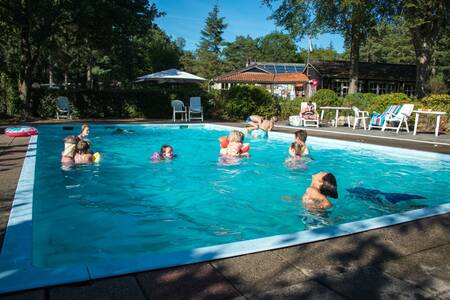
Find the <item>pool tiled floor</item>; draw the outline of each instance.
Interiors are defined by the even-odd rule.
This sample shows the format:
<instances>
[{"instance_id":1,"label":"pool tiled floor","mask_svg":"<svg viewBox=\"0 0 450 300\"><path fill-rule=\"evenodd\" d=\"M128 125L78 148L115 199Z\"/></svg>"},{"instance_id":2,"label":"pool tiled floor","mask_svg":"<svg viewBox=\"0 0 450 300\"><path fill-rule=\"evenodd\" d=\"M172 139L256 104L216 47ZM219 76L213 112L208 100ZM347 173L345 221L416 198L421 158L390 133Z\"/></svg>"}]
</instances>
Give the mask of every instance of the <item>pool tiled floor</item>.
<instances>
[{"instance_id":1,"label":"pool tiled floor","mask_svg":"<svg viewBox=\"0 0 450 300\"><path fill-rule=\"evenodd\" d=\"M450 214L438 216L343 237L281 249L203 263L167 269L143 272L108 278L1 295L0 299L177 299L450 299ZM27 137L12 139L0 134L0 236L2 239L28 141ZM403 142L404 147L415 147L407 142ZM390 145L388 140L384 145ZM444 147L444 151L450 151Z\"/></svg>"}]
</instances>

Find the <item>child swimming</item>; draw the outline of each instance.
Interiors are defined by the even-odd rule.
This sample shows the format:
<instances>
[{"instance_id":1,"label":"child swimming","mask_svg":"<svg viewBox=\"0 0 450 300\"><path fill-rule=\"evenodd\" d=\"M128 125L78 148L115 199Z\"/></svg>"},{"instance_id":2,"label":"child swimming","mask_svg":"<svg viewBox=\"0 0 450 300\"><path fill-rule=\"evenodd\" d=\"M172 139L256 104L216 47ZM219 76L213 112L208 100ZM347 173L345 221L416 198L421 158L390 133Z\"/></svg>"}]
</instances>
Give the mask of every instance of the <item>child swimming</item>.
<instances>
[{"instance_id":1,"label":"child swimming","mask_svg":"<svg viewBox=\"0 0 450 300\"><path fill-rule=\"evenodd\" d=\"M330 208L333 204L328 200L327 196L334 198L338 198L337 185L336 179L334 175L330 173L325 172L321 172L312 176L311 186L307 188L302 198L302 203L305 208L313 210Z\"/></svg>"},{"instance_id":2,"label":"child swimming","mask_svg":"<svg viewBox=\"0 0 450 300\"><path fill-rule=\"evenodd\" d=\"M150 158L150 160L155 161L165 160L169 160L175 157L175 156L173 153L173 148L169 145L163 145L160 150L159 152L154 152Z\"/></svg>"},{"instance_id":3,"label":"child swimming","mask_svg":"<svg viewBox=\"0 0 450 300\"><path fill-rule=\"evenodd\" d=\"M81 131L79 135L78 136L79 139L82 140L87 140L87 136L88 136L90 132L90 128L88 124L86 123L84 123L81 127Z\"/></svg>"},{"instance_id":4,"label":"child swimming","mask_svg":"<svg viewBox=\"0 0 450 300\"><path fill-rule=\"evenodd\" d=\"M227 147L223 148L221 148L220 153L222 155L232 157L249 157L249 153L243 150L247 146L243 145L244 135L242 132L236 130L232 130L234 131L231 131L228 137L228 143Z\"/></svg>"},{"instance_id":5,"label":"child swimming","mask_svg":"<svg viewBox=\"0 0 450 300\"><path fill-rule=\"evenodd\" d=\"M66 165L71 165L75 163L74 158L78 141L78 140L77 136L71 135L73 136L67 136L64 140L64 150L61 154L61 164Z\"/></svg>"},{"instance_id":6,"label":"child swimming","mask_svg":"<svg viewBox=\"0 0 450 300\"><path fill-rule=\"evenodd\" d=\"M289 152L290 156L294 158L298 158L304 156L309 155L309 150L307 146L306 147L307 132L304 130L299 130L294 133L294 135L295 139L293 143L292 142L289 148Z\"/></svg>"},{"instance_id":7,"label":"child swimming","mask_svg":"<svg viewBox=\"0 0 450 300\"><path fill-rule=\"evenodd\" d=\"M93 160L93 156L90 150L89 142L82 140L77 143L76 149L76 153L74 158L75 164L82 164L91 163Z\"/></svg>"}]
</instances>

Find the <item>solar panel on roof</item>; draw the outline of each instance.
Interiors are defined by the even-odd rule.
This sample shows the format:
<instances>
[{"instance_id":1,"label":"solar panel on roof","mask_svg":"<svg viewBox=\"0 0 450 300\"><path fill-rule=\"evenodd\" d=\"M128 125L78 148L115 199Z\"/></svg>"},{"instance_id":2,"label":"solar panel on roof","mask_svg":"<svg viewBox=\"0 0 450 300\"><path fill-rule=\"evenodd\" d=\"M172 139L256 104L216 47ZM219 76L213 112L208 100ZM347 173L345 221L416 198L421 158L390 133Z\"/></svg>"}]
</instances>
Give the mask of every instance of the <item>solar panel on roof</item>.
<instances>
[{"instance_id":1,"label":"solar panel on roof","mask_svg":"<svg viewBox=\"0 0 450 300\"><path fill-rule=\"evenodd\" d=\"M263 68L268 71L274 73L275 71L275 66L271 65L265 65Z\"/></svg>"},{"instance_id":2,"label":"solar panel on roof","mask_svg":"<svg viewBox=\"0 0 450 300\"><path fill-rule=\"evenodd\" d=\"M286 71L289 72L296 72L297 70L298 69L294 66L286 66Z\"/></svg>"},{"instance_id":3,"label":"solar panel on roof","mask_svg":"<svg viewBox=\"0 0 450 300\"><path fill-rule=\"evenodd\" d=\"M286 73L286 71L285 66L276 66L275 69L277 73Z\"/></svg>"}]
</instances>

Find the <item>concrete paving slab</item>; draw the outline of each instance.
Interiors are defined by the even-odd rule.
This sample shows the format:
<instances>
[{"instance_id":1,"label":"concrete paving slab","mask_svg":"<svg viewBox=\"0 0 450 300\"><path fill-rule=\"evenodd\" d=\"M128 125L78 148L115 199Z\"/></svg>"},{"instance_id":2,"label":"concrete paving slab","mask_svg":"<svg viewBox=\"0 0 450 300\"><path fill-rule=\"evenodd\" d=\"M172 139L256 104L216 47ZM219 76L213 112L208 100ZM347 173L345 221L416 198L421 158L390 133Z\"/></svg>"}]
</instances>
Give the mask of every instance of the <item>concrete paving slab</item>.
<instances>
[{"instance_id":1,"label":"concrete paving slab","mask_svg":"<svg viewBox=\"0 0 450 300\"><path fill-rule=\"evenodd\" d=\"M264 252L251 255L247 255L221 260L210 262L216 268L240 291L245 294L250 293L259 293L288 286L307 280L307 276L278 256L270 252Z\"/></svg>"},{"instance_id":2,"label":"concrete paving slab","mask_svg":"<svg viewBox=\"0 0 450 300\"><path fill-rule=\"evenodd\" d=\"M0 247L2 246L6 227L8 221L12 203L22 167L23 160L27 151L29 138L11 138L4 135L0 135L0 188L1 186L0 195Z\"/></svg>"},{"instance_id":3,"label":"concrete paving slab","mask_svg":"<svg viewBox=\"0 0 450 300\"><path fill-rule=\"evenodd\" d=\"M373 268L365 268L331 276L323 276L316 279L321 283L349 299L379 300L380 299L435 299L432 295L410 284L383 273L377 269Z\"/></svg>"},{"instance_id":4,"label":"concrete paving slab","mask_svg":"<svg viewBox=\"0 0 450 300\"><path fill-rule=\"evenodd\" d=\"M136 275L138 281L148 299L170 299L174 300L179 299L232 299L230 298L241 297L237 290L209 264L197 264L178 268L140 273Z\"/></svg>"},{"instance_id":5,"label":"concrete paving slab","mask_svg":"<svg viewBox=\"0 0 450 300\"><path fill-rule=\"evenodd\" d=\"M440 217L435 217L423 219L398 225L365 232L356 235L352 235L338 239L343 251L350 252L352 245L359 245L364 246L363 244L371 241L376 242L376 246L381 250L386 249L391 251L397 255L402 256L417 252L423 249L430 248L443 245L449 242L450 234L450 213Z\"/></svg>"},{"instance_id":6,"label":"concrete paving slab","mask_svg":"<svg viewBox=\"0 0 450 300\"><path fill-rule=\"evenodd\" d=\"M435 296L443 295L450 292L450 261L447 259L450 254L450 244L448 244L443 246L437 247L404 257L398 260L392 261L375 266L380 270L402 280L417 286Z\"/></svg>"},{"instance_id":7,"label":"concrete paving slab","mask_svg":"<svg viewBox=\"0 0 450 300\"><path fill-rule=\"evenodd\" d=\"M136 280L133 276L123 276L109 279L92 281L81 284L76 284L54 287L49 289L49 300L89 300L93 299L100 300L121 300L125 299L142 300L146 299Z\"/></svg>"},{"instance_id":8,"label":"concrete paving slab","mask_svg":"<svg viewBox=\"0 0 450 300\"><path fill-rule=\"evenodd\" d=\"M442 294L437 297L437 299L442 300L449 300L450 298L450 292L449 292Z\"/></svg>"},{"instance_id":9,"label":"concrete paving slab","mask_svg":"<svg viewBox=\"0 0 450 300\"><path fill-rule=\"evenodd\" d=\"M0 295L0 300L45 300L46 298L46 294L44 289L40 289L38 290L34 290L23 292L8 294Z\"/></svg>"},{"instance_id":10,"label":"concrete paving slab","mask_svg":"<svg viewBox=\"0 0 450 300\"><path fill-rule=\"evenodd\" d=\"M345 299L333 291L318 283L314 281L307 281L298 284L274 290L264 293L257 295L249 295L247 299L264 300L276 299L293 300L303 299L316 300L341 300Z\"/></svg>"},{"instance_id":11,"label":"concrete paving slab","mask_svg":"<svg viewBox=\"0 0 450 300\"><path fill-rule=\"evenodd\" d=\"M359 266L367 266L372 264L381 258L383 259L392 259L398 256L389 245L380 244L376 238L364 239L356 241L351 244L344 240L345 237L325 241L307 244L281 249L274 253L290 264L294 265L310 278L314 278L326 274L339 274L353 270Z\"/></svg>"}]
</instances>

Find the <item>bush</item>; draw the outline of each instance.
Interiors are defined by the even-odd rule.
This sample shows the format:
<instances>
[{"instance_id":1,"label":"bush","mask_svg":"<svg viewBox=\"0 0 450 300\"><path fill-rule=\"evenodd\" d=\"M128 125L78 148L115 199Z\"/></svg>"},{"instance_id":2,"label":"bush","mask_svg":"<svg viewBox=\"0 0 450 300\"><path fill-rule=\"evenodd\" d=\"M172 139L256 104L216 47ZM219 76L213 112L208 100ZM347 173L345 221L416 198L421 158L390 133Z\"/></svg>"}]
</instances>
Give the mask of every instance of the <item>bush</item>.
<instances>
[{"instance_id":1,"label":"bush","mask_svg":"<svg viewBox=\"0 0 450 300\"><path fill-rule=\"evenodd\" d=\"M432 95L422 98L419 102L424 106L420 108L429 109L430 109L434 111L442 111L447 113L447 117L450 116L450 95L446 94L434 94L436 95Z\"/></svg>"},{"instance_id":2,"label":"bush","mask_svg":"<svg viewBox=\"0 0 450 300\"><path fill-rule=\"evenodd\" d=\"M444 77L443 74L438 74L438 75L431 77L429 83L429 89L431 93L436 94L446 94L448 91L446 82Z\"/></svg>"},{"instance_id":3,"label":"bush","mask_svg":"<svg viewBox=\"0 0 450 300\"><path fill-rule=\"evenodd\" d=\"M440 111L448 113L441 118L440 127L446 130L449 128L450 112L450 95L446 94L436 94L425 97L420 100L420 107L418 108L425 109L430 109L433 111Z\"/></svg>"},{"instance_id":4,"label":"bush","mask_svg":"<svg viewBox=\"0 0 450 300\"><path fill-rule=\"evenodd\" d=\"M173 88L161 86L151 86L149 87L134 89L120 89L98 90L87 89L71 90L41 90L39 98L36 95L36 115L42 118L54 118L56 113L56 100L58 96L66 96L68 97L75 115L84 118L94 117L119 118L169 118L172 114L172 110L170 101L174 99L179 99L188 105L190 96L200 96L202 100L202 104L206 116L209 110L208 102L210 95L198 87L194 87L182 86Z\"/></svg>"},{"instance_id":5,"label":"bush","mask_svg":"<svg viewBox=\"0 0 450 300\"><path fill-rule=\"evenodd\" d=\"M244 85L240 86L235 86L227 91L223 91L221 98L222 103L223 118L230 120L237 120L253 114L258 114L267 117L278 115L280 110L278 102L274 98L265 88L257 86Z\"/></svg>"},{"instance_id":6,"label":"bush","mask_svg":"<svg viewBox=\"0 0 450 300\"><path fill-rule=\"evenodd\" d=\"M380 113L384 112L389 105L391 105L413 103L415 104L406 94L402 93L389 93L391 94L386 94L378 95L374 97L372 103L367 107L367 111L371 114L376 111Z\"/></svg>"},{"instance_id":7,"label":"bush","mask_svg":"<svg viewBox=\"0 0 450 300\"><path fill-rule=\"evenodd\" d=\"M305 99L303 98L297 98L293 100L281 100L280 103L280 119L282 120L286 120L292 115L298 115L300 112L301 107L301 103L305 101Z\"/></svg>"},{"instance_id":8,"label":"bush","mask_svg":"<svg viewBox=\"0 0 450 300\"><path fill-rule=\"evenodd\" d=\"M375 99L377 95L372 93L353 93L355 94L350 94L345 97L343 101L343 106L350 107L355 106L361 110L366 110L373 104Z\"/></svg>"},{"instance_id":9,"label":"bush","mask_svg":"<svg viewBox=\"0 0 450 300\"><path fill-rule=\"evenodd\" d=\"M311 101L316 102L318 107L325 106L342 106L342 98L339 98L333 90L325 89L320 89L311 97Z\"/></svg>"},{"instance_id":10,"label":"bush","mask_svg":"<svg viewBox=\"0 0 450 300\"><path fill-rule=\"evenodd\" d=\"M0 73L0 115L5 118L13 116L17 116L21 114L23 106L23 104L19 97L17 86L17 82L4 73Z\"/></svg>"}]
</instances>

